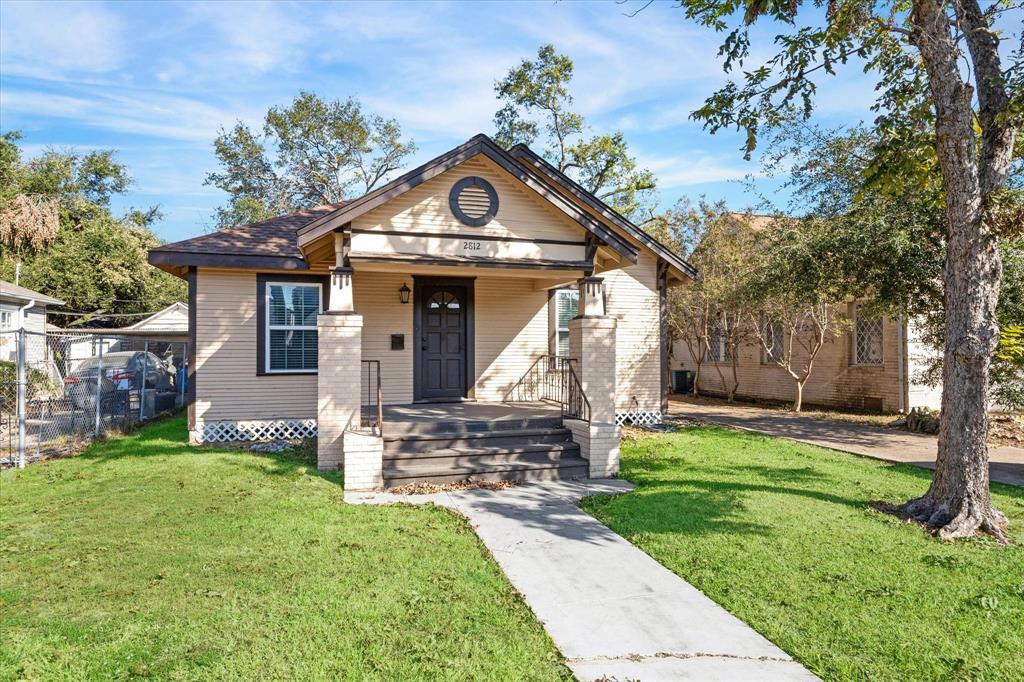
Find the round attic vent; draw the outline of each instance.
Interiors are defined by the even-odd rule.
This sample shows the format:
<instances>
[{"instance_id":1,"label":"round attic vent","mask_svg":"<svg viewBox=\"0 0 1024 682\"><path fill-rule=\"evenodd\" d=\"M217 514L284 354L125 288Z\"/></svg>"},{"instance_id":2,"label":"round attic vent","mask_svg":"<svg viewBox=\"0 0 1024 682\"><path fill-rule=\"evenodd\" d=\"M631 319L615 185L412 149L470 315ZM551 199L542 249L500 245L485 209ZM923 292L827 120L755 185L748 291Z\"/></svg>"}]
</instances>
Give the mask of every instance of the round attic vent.
<instances>
[{"instance_id":1,"label":"round attic vent","mask_svg":"<svg viewBox=\"0 0 1024 682\"><path fill-rule=\"evenodd\" d=\"M449 196L450 209L456 218L465 224L474 227L486 225L495 217L498 209L498 196L492 185L484 179L476 176L469 176L460 180L453 186Z\"/></svg>"}]
</instances>

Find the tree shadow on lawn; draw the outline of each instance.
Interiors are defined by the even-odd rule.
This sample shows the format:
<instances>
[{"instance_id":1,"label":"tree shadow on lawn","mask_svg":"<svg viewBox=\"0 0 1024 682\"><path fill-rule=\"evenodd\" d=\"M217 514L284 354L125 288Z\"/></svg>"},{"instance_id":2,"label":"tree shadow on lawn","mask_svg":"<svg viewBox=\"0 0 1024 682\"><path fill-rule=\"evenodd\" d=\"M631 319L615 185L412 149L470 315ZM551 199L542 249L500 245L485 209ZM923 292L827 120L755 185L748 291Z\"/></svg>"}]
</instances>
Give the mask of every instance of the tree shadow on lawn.
<instances>
[{"instance_id":1,"label":"tree shadow on lawn","mask_svg":"<svg viewBox=\"0 0 1024 682\"><path fill-rule=\"evenodd\" d=\"M639 484L636 491L617 500L615 514L622 525L635 527L636 531L656 533L746 533L769 534L769 525L737 519L747 508L743 497L748 493L764 493L797 497L841 506L851 510L868 511L879 494L902 501L925 493L931 481L933 471L904 463L887 463L866 459L878 473L903 474L906 478L874 483L850 496L837 493L829 489L834 477L812 466L792 467L747 464L727 465L690 464L679 460L665 460L649 456L632 459L624 477ZM992 493L1005 499L995 501L1005 513L1019 517L1024 509L1024 488L992 482ZM587 503L598 513L600 508L613 502L614 496L602 496ZM830 487L848 489L852 485L862 485L854 476ZM860 456L849 454L851 464L859 464ZM883 487L885 492L870 488L873 484ZM914 480L907 486L907 477Z\"/></svg>"},{"instance_id":2,"label":"tree shadow on lawn","mask_svg":"<svg viewBox=\"0 0 1024 682\"><path fill-rule=\"evenodd\" d=\"M624 496L594 496L583 505L601 514L601 508L611 504L616 506L615 513L627 534L634 525L637 532L703 534L748 534L767 535L772 532L769 524L739 518L748 512L746 497L749 493L788 496L845 507L851 510L868 510L869 497L851 497L824 490L814 484L826 485L831 478L813 466L787 467L748 464L728 466L718 465L689 465L674 461L660 461L649 457L638 462L634 461L625 476L639 485L635 491ZM665 474L679 474L679 478L671 478Z\"/></svg>"}]
</instances>

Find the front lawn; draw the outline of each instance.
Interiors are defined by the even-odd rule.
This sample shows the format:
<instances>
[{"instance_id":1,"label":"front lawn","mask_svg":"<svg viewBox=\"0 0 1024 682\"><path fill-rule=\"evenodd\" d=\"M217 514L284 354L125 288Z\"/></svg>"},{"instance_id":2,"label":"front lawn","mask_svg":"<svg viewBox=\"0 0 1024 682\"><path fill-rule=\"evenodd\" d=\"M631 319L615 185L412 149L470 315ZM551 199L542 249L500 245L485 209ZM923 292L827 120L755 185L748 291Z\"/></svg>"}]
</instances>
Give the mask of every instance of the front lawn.
<instances>
[{"instance_id":1,"label":"front lawn","mask_svg":"<svg viewBox=\"0 0 1024 682\"><path fill-rule=\"evenodd\" d=\"M93 446L81 456L0 473L0 679L459 679L486 680L563 679L569 676L548 637L463 520L445 509L430 507L368 507L343 504L339 475L319 475L311 465L294 456L261 456L229 450L191 449L185 444L185 420L176 417L129 436Z\"/></svg>"},{"instance_id":2,"label":"front lawn","mask_svg":"<svg viewBox=\"0 0 1024 682\"><path fill-rule=\"evenodd\" d=\"M1024 674L1024 489L993 484L996 505L1010 517L1013 546L1003 548L986 539L944 544L918 529L868 509L870 500L902 501L926 490L931 472L904 465L895 465L777 439L724 429L701 427L623 442L623 476L639 485L635 492L615 497L603 496L584 499L585 509L746 622L826 680L1022 680Z\"/></svg>"}]
</instances>

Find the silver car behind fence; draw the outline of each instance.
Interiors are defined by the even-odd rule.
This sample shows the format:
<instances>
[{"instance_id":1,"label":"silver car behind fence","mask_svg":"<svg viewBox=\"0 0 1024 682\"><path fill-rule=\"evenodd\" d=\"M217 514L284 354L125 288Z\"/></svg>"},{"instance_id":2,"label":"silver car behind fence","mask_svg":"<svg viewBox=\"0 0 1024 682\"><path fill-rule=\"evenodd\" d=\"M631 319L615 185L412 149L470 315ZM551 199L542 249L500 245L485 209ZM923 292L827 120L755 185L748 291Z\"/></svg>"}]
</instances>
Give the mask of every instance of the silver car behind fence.
<instances>
[{"instance_id":1,"label":"silver car behind fence","mask_svg":"<svg viewBox=\"0 0 1024 682\"><path fill-rule=\"evenodd\" d=\"M95 331L38 333L22 330L0 332L0 467L23 466L28 462L75 453L96 437L109 432L124 431L159 414L177 409L184 404L186 394L188 348L186 343L134 336L107 336Z\"/></svg>"}]
</instances>

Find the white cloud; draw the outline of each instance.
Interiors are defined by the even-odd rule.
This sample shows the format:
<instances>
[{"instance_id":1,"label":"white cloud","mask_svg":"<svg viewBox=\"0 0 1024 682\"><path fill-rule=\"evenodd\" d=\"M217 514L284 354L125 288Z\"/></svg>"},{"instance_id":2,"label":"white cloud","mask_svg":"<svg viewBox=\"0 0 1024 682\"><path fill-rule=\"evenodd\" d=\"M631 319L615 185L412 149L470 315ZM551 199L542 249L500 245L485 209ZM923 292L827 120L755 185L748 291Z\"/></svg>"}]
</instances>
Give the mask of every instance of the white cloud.
<instances>
[{"instance_id":1,"label":"white cloud","mask_svg":"<svg viewBox=\"0 0 1024 682\"><path fill-rule=\"evenodd\" d=\"M243 109L221 108L187 97L162 94L153 91L137 92L99 88L91 88L76 95L57 95L45 92L15 89L6 89L0 92L0 106L7 116L19 114L26 118L51 117L71 121L89 128L192 142L210 143L221 126L228 126L249 111Z\"/></svg>"},{"instance_id":2,"label":"white cloud","mask_svg":"<svg viewBox=\"0 0 1024 682\"><path fill-rule=\"evenodd\" d=\"M5 75L25 75L35 77L61 78L65 73L84 72L99 73L112 71L121 65L125 56L123 52L123 26L119 17L102 6L90 3L69 3L65 2L33 3L0 2L0 64Z\"/></svg>"},{"instance_id":3,"label":"white cloud","mask_svg":"<svg viewBox=\"0 0 1024 682\"><path fill-rule=\"evenodd\" d=\"M245 70L246 75L258 75L282 68L294 68L302 61L308 39L314 35L315 24L304 20L297 6L266 2L247 3L225 2L208 2L189 5L189 19L202 26L213 29L217 36L202 60L211 66Z\"/></svg>"},{"instance_id":4,"label":"white cloud","mask_svg":"<svg viewBox=\"0 0 1024 682\"><path fill-rule=\"evenodd\" d=\"M666 189L690 186L706 183L743 180L749 176L760 177L760 171L757 163L738 160L739 154L734 157L726 157L695 151L690 154L665 157L638 155L640 165L649 168L657 176L659 188Z\"/></svg>"}]
</instances>

